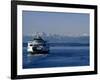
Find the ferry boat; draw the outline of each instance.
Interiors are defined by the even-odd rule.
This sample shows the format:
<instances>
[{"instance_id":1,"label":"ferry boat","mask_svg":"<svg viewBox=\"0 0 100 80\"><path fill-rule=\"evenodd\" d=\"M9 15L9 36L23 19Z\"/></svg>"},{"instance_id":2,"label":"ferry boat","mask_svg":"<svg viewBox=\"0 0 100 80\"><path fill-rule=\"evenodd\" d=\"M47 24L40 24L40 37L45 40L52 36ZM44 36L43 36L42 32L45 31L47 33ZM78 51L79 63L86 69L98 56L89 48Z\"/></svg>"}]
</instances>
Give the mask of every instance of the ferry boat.
<instances>
[{"instance_id":1,"label":"ferry boat","mask_svg":"<svg viewBox=\"0 0 100 80\"><path fill-rule=\"evenodd\" d=\"M40 35L36 35L33 39L33 41L29 41L28 44L27 51L31 54L48 54L49 52L49 46L47 42L48 41L43 40L43 39Z\"/></svg>"}]
</instances>

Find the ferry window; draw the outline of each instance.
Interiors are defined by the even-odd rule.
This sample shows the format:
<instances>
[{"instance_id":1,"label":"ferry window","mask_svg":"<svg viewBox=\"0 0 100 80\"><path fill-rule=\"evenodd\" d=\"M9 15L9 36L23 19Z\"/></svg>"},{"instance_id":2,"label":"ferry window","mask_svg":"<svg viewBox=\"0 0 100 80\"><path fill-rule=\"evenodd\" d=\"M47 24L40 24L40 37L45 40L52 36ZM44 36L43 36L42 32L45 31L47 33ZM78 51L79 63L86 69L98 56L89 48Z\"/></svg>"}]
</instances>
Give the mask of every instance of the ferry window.
<instances>
[{"instance_id":1,"label":"ferry window","mask_svg":"<svg viewBox=\"0 0 100 80\"><path fill-rule=\"evenodd\" d=\"M33 46L31 43L30 46Z\"/></svg>"}]
</instances>

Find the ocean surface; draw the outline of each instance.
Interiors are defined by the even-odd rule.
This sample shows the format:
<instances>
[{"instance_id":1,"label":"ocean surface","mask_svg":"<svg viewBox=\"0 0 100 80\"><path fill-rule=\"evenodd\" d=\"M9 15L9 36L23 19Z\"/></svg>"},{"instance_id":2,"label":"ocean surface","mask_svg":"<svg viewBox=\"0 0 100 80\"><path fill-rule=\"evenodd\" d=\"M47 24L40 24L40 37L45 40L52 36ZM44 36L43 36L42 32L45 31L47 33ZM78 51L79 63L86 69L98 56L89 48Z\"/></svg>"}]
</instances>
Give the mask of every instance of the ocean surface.
<instances>
[{"instance_id":1,"label":"ocean surface","mask_svg":"<svg viewBox=\"0 0 100 80\"><path fill-rule=\"evenodd\" d=\"M23 67L24 69L29 68L42 68L57 67L65 67L80 66L85 66L89 65L89 45L87 44L79 44L79 43L77 44L71 43L71 45L66 43L66 45L64 45L64 44L60 46L61 45L53 46L51 44L50 49L50 50L48 54L46 55L42 55L32 56L31 57L27 51L27 46L23 45Z\"/></svg>"}]
</instances>

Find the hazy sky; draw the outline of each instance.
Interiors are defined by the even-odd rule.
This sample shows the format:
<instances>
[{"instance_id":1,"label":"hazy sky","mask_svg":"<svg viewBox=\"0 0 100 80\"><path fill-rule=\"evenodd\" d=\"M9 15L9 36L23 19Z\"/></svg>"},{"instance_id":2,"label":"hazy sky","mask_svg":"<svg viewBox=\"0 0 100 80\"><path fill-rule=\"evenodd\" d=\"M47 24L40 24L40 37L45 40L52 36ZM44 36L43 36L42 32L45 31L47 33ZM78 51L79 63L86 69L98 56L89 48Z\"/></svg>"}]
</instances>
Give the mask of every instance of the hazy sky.
<instances>
[{"instance_id":1,"label":"hazy sky","mask_svg":"<svg viewBox=\"0 0 100 80\"><path fill-rule=\"evenodd\" d=\"M23 29L23 35L31 35L36 32L44 32L48 34L52 33L51 34L67 35L73 35L73 36L85 34L89 35L89 14L77 13L69 13L53 12L47 12L31 11L23 11L22 15Z\"/></svg>"}]
</instances>

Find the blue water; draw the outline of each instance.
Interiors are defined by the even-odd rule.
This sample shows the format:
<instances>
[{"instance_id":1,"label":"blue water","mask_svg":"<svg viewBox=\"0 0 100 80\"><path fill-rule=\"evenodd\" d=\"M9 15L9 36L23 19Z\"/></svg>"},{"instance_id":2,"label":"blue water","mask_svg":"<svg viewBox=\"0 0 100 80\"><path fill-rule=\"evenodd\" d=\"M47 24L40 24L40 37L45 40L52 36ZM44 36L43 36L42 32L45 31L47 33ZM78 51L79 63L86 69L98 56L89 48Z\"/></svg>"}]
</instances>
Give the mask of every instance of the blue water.
<instances>
[{"instance_id":1,"label":"blue water","mask_svg":"<svg viewBox=\"0 0 100 80\"><path fill-rule=\"evenodd\" d=\"M71 66L69 67L76 66L84 66L89 65L89 46L56 46L52 47L51 45L50 49L50 53L49 51L48 55L31 56L28 55L27 48L25 47L23 47L23 67L24 69L29 68L41 68L56 67L66 67Z\"/></svg>"}]
</instances>

